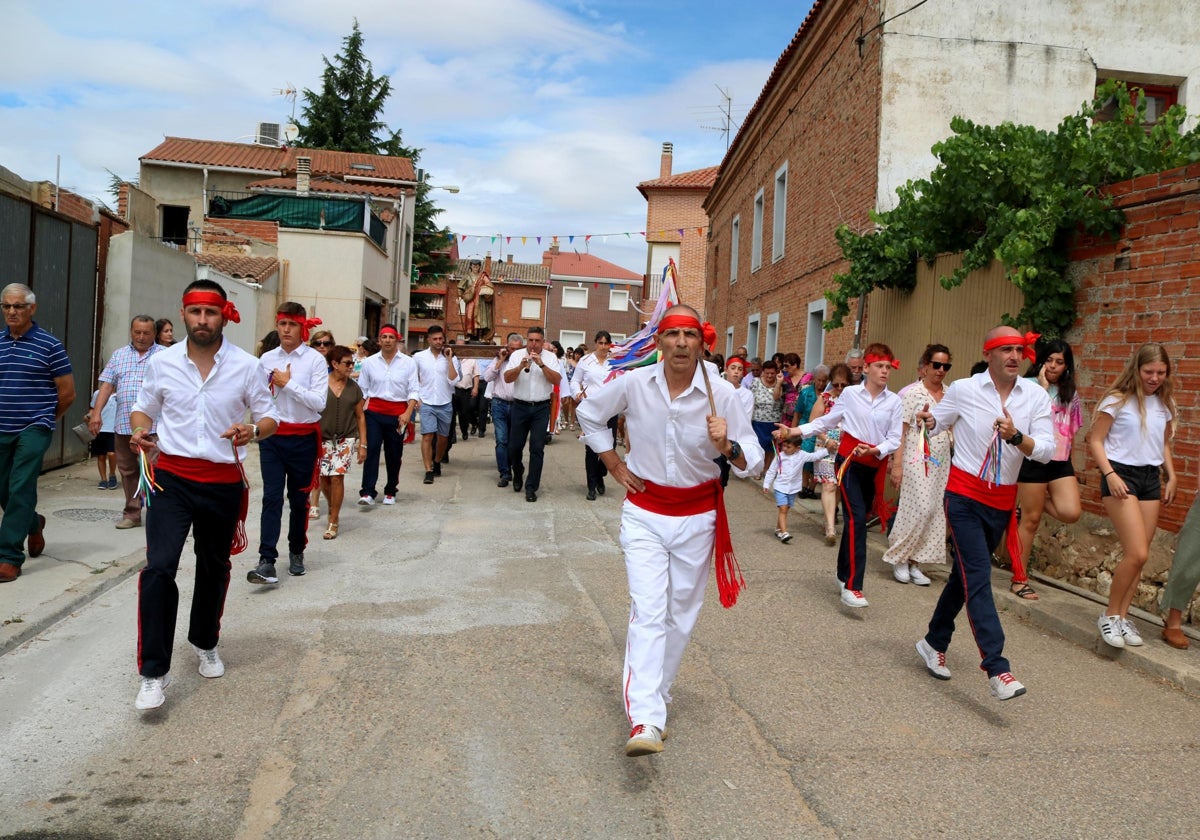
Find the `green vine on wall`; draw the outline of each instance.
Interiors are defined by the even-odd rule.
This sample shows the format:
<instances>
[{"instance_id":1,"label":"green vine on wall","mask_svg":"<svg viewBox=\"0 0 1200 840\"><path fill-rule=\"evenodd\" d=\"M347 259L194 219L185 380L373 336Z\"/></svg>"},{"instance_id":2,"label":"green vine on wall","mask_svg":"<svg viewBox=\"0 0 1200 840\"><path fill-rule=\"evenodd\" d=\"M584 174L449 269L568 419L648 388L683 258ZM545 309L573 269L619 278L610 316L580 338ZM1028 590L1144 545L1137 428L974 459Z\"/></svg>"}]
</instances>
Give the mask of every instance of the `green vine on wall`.
<instances>
[{"instance_id":1,"label":"green vine on wall","mask_svg":"<svg viewBox=\"0 0 1200 840\"><path fill-rule=\"evenodd\" d=\"M1096 98L1050 132L1008 122L986 127L958 117L951 120L952 135L931 149L940 163L928 178L910 181L897 190L899 201L893 210L871 214L877 230L863 234L842 225L835 233L851 271L834 276L834 287L825 295L833 308L826 329L841 327L855 299L876 289L914 289L918 258L931 263L939 253L963 252L962 266L939 280L946 290L960 285L971 272L997 260L1006 267L1008 277L1024 294L1024 307L1017 315L1005 315L1005 323L1022 328L1027 325L1049 337L1061 336L1075 323L1074 290L1065 273L1069 243L1079 230L1092 235L1115 235L1125 220L1102 186L1200 161L1200 126L1184 132L1185 109L1173 105L1148 131L1144 129L1146 99L1120 82L1110 81L1098 88ZM1106 107L1114 113L1110 121L1094 122L1092 117Z\"/></svg>"}]
</instances>

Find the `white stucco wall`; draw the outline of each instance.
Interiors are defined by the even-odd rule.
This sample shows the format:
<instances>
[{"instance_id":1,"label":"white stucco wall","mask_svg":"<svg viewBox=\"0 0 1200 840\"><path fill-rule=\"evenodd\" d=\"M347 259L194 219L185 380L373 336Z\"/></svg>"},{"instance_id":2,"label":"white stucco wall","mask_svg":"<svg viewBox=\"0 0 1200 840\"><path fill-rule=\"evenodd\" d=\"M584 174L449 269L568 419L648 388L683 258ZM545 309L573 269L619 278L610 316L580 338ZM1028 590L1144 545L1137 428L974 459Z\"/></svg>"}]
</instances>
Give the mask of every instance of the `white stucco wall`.
<instances>
[{"instance_id":1,"label":"white stucco wall","mask_svg":"<svg viewBox=\"0 0 1200 840\"><path fill-rule=\"evenodd\" d=\"M135 314L148 314L156 319L165 317L173 321L179 337L183 335L179 314L183 289L195 279L196 264L193 258L156 240L132 231L128 231L112 238L109 243L101 341L101 357L105 362L117 348L128 342L130 321Z\"/></svg>"},{"instance_id":2,"label":"white stucco wall","mask_svg":"<svg viewBox=\"0 0 1200 840\"><path fill-rule=\"evenodd\" d=\"M281 290L281 297L303 304L312 316L321 317L324 328L331 330L339 343L346 344L359 336L362 328L364 275L370 256L367 251L378 252L365 236L359 233L294 229L281 229L279 236L279 255L288 262L286 285Z\"/></svg>"},{"instance_id":3,"label":"white stucco wall","mask_svg":"<svg viewBox=\"0 0 1200 840\"><path fill-rule=\"evenodd\" d=\"M1180 103L1188 106L1189 92L1200 79L1200 17L1190 5L1172 0L1140 0L1134 4L1095 0L932 0L886 24L882 30L879 176L877 198L879 209L890 209L896 202L895 189L910 179L926 176L937 163L929 148L950 134L949 121L956 114L986 125L1009 121L1050 129L1093 97L1097 78L1118 77L1147 83L1178 85ZM913 7L913 0L881 0L881 20Z\"/></svg>"}]
</instances>

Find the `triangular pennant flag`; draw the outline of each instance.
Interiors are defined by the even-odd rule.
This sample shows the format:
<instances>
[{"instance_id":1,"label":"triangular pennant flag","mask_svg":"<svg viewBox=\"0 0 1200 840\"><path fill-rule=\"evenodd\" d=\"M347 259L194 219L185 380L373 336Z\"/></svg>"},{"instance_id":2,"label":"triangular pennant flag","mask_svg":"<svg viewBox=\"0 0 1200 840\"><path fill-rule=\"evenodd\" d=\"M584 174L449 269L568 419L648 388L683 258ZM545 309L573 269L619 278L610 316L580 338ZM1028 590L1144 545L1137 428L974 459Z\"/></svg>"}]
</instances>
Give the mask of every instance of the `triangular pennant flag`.
<instances>
[{"instance_id":1,"label":"triangular pennant flag","mask_svg":"<svg viewBox=\"0 0 1200 840\"><path fill-rule=\"evenodd\" d=\"M684 229L678 229L678 233L681 238L683 237L684 233Z\"/></svg>"},{"instance_id":2,"label":"triangular pennant flag","mask_svg":"<svg viewBox=\"0 0 1200 840\"><path fill-rule=\"evenodd\" d=\"M507 244L511 244L511 236L507 236L505 239L505 240Z\"/></svg>"},{"instance_id":3,"label":"triangular pennant flag","mask_svg":"<svg viewBox=\"0 0 1200 840\"><path fill-rule=\"evenodd\" d=\"M574 236L575 235L569 235L568 240L569 238L569 244L573 244Z\"/></svg>"},{"instance_id":4,"label":"triangular pennant flag","mask_svg":"<svg viewBox=\"0 0 1200 840\"><path fill-rule=\"evenodd\" d=\"M464 243L467 238L467 236L466 234L462 234L464 235L461 235L461 239Z\"/></svg>"},{"instance_id":5,"label":"triangular pennant flag","mask_svg":"<svg viewBox=\"0 0 1200 840\"><path fill-rule=\"evenodd\" d=\"M497 237L494 234L492 237L491 235L490 243L494 245Z\"/></svg>"},{"instance_id":6,"label":"triangular pennant flag","mask_svg":"<svg viewBox=\"0 0 1200 840\"><path fill-rule=\"evenodd\" d=\"M592 237L592 235L586 235L585 238L585 243L590 242L590 240Z\"/></svg>"},{"instance_id":7,"label":"triangular pennant flag","mask_svg":"<svg viewBox=\"0 0 1200 840\"><path fill-rule=\"evenodd\" d=\"M521 240L521 245L525 245L527 241L527 237L522 235Z\"/></svg>"},{"instance_id":8,"label":"triangular pennant flag","mask_svg":"<svg viewBox=\"0 0 1200 840\"><path fill-rule=\"evenodd\" d=\"M537 244L540 246L542 237L541 236L537 236L536 239Z\"/></svg>"},{"instance_id":9,"label":"triangular pennant flag","mask_svg":"<svg viewBox=\"0 0 1200 840\"><path fill-rule=\"evenodd\" d=\"M697 227L696 230L697 235L699 236L703 235L703 228L701 227Z\"/></svg>"},{"instance_id":10,"label":"triangular pennant flag","mask_svg":"<svg viewBox=\"0 0 1200 840\"><path fill-rule=\"evenodd\" d=\"M592 287L598 289L599 284L597 283L599 282L594 282Z\"/></svg>"}]
</instances>

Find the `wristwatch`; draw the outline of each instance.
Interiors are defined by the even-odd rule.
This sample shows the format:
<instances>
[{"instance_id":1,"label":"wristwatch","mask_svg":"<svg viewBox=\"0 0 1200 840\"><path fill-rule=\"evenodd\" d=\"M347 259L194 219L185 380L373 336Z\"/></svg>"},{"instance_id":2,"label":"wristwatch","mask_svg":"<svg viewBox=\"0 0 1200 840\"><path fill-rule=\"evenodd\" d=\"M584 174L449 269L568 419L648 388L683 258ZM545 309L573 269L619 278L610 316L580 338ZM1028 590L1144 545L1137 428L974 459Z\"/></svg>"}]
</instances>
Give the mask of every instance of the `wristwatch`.
<instances>
[{"instance_id":1,"label":"wristwatch","mask_svg":"<svg viewBox=\"0 0 1200 840\"><path fill-rule=\"evenodd\" d=\"M251 424L252 432L252 439L257 440L259 436L259 429L257 424Z\"/></svg>"},{"instance_id":2,"label":"wristwatch","mask_svg":"<svg viewBox=\"0 0 1200 840\"><path fill-rule=\"evenodd\" d=\"M742 457L743 451L737 441L732 441L730 444L730 451L727 459L732 462Z\"/></svg>"},{"instance_id":3,"label":"wristwatch","mask_svg":"<svg viewBox=\"0 0 1200 840\"><path fill-rule=\"evenodd\" d=\"M1024 437L1023 433L1018 430L1011 438L1005 442L1014 446L1019 446L1022 441L1023 441Z\"/></svg>"}]
</instances>

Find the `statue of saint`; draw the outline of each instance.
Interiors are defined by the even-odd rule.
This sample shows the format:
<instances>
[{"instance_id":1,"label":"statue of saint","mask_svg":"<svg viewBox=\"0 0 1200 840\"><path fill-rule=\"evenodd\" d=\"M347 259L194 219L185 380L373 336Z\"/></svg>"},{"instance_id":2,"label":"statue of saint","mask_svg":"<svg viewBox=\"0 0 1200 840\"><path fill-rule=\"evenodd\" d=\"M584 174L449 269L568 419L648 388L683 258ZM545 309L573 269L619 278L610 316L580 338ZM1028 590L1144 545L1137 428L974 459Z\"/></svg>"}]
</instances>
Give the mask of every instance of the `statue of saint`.
<instances>
[{"instance_id":1,"label":"statue of saint","mask_svg":"<svg viewBox=\"0 0 1200 840\"><path fill-rule=\"evenodd\" d=\"M462 302L463 331L476 340L487 342L491 340L493 333L493 302L494 290L489 275L484 271L482 262L478 260L470 260L468 274L458 280L457 286L459 297Z\"/></svg>"}]
</instances>

